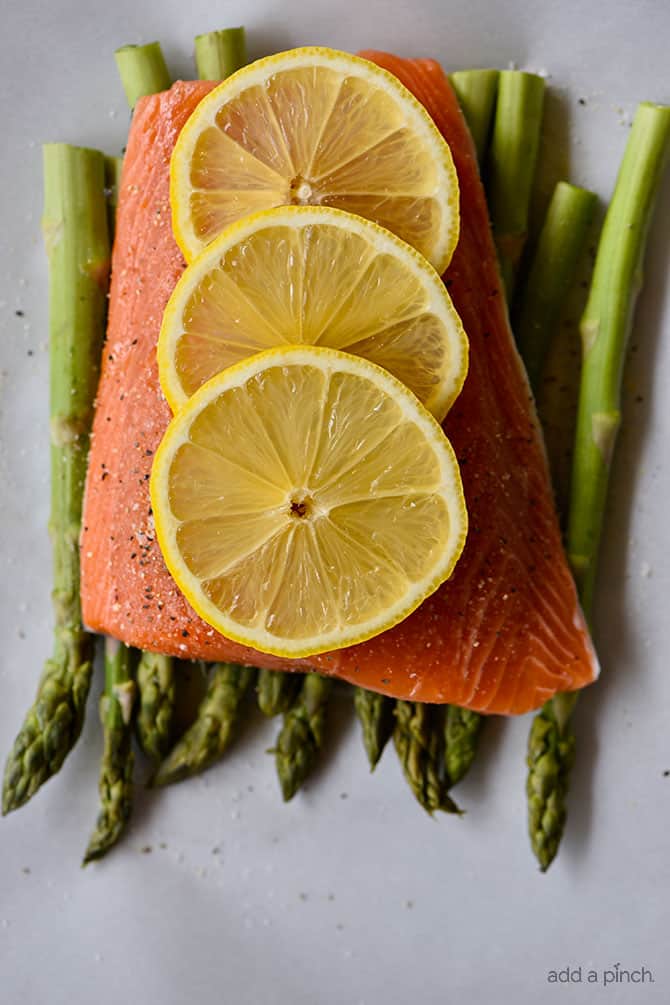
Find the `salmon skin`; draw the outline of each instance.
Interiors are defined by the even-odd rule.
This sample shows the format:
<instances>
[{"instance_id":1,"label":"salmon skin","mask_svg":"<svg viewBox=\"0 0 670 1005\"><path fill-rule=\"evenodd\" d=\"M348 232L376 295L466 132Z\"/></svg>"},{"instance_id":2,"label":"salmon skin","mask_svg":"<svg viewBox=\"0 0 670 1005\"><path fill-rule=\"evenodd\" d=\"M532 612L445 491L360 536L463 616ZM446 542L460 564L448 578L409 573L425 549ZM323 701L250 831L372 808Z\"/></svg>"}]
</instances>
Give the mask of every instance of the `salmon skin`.
<instances>
[{"instance_id":1,"label":"salmon skin","mask_svg":"<svg viewBox=\"0 0 670 1005\"><path fill-rule=\"evenodd\" d=\"M425 106L451 147L461 187L461 237L444 279L470 339L470 368L466 384L444 425L460 463L470 523L467 545L451 579L401 624L360 645L294 662L250 650L219 635L193 612L167 572L155 536L148 485L153 455L171 416L160 391L155 351L163 310L184 265L171 232L169 206L169 158L179 130L211 84L178 82L167 92L140 100L135 111L122 176L112 268L109 320L88 471L81 549L83 615L87 627L116 637L133 646L186 658L235 661L273 669L315 669L397 698L457 704L480 712L515 714L535 709L558 691L579 689L597 677L597 663L563 550L553 501L542 437L525 372L513 342L472 141L447 78L437 62L405 59L377 52L362 54L393 72Z\"/></svg>"}]
</instances>

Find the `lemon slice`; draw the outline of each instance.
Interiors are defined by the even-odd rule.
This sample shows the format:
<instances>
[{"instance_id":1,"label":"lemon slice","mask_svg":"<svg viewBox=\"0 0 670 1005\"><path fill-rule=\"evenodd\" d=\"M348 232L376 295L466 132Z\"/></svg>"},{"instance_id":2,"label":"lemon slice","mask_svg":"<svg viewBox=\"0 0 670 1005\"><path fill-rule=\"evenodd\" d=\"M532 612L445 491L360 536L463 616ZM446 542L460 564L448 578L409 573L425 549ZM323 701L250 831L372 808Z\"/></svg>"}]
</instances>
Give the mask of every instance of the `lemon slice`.
<instances>
[{"instance_id":1,"label":"lemon slice","mask_svg":"<svg viewBox=\"0 0 670 1005\"><path fill-rule=\"evenodd\" d=\"M258 213L226 229L186 270L173 292L165 312L158 347L160 382L172 410L176 412L201 385L225 368L265 349L296 343L323 345L366 357L389 371L406 384L440 421L462 388L467 370L468 343L460 319L438 274L419 253L387 231L361 218L337 210L314 207L286 207Z\"/></svg>"},{"instance_id":2,"label":"lemon slice","mask_svg":"<svg viewBox=\"0 0 670 1005\"><path fill-rule=\"evenodd\" d=\"M316 204L344 209L375 221L400 236L426 256L440 273L449 264L458 236L458 181L450 150L425 109L393 75L368 61L326 48L305 47L264 58L235 73L202 100L180 133L171 161L171 196L173 229L180 248L189 262L231 222L260 210L286 204Z\"/></svg>"},{"instance_id":3,"label":"lemon slice","mask_svg":"<svg viewBox=\"0 0 670 1005\"><path fill-rule=\"evenodd\" d=\"M199 389L170 423L156 455L151 476L151 496L158 542L173 578L195 611L219 633L258 650L295 659L362 641L401 621L449 576L465 543L467 518L458 466L451 446L435 420L404 385L369 361L327 348L294 346L261 353L219 374Z\"/></svg>"}]
</instances>

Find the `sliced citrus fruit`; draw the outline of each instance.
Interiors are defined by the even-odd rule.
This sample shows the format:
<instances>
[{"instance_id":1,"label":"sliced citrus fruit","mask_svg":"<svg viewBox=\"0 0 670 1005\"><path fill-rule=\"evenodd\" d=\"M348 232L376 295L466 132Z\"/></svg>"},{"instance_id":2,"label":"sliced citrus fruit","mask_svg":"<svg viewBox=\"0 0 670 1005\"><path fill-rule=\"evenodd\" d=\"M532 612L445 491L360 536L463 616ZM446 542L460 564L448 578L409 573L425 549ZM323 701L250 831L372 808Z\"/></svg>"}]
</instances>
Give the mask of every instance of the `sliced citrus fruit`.
<instances>
[{"instance_id":1,"label":"sliced citrus fruit","mask_svg":"<svg viewBox=\"0 0 670 1005\"><path fill-rule=\"evenodd\" d=\"M402 383L369 361L327 348L293 346L261 353L219 374L201 387L171 421L155 457L151 479L151 496L158 541L171 575L195 611L221 634L261 651L297 658L363 641L402 620L449 576L464 545L467 520L459 470L452 448L437 422Z\"/></svg>"},{"instance_id":2,"label":"sliced citrus fruit","mask_svg":"<svg viewBox=\"0 0 670 1005\"><path fill-rule=\"evenodd\" d=\"M287 204L316 204L345 209L379 223L413 245L442 273L449 262L458 237L459 204L457 176L449 148L422 105L394 76L371 62L326 48L305 47L264 58L238 71L203 99L181 131L171 159L172 220L175 237L187 260L191 260L231 222L262 209Z\"/></svg>"},{"instance_id":3,"label":"sliced citrus fruit","mask_svg":"<svg viewBox=\"0 0 670 1005\"><path fill-rule=\"evenodd\" d=\"M315 207L285 207L259 213L227 228L184 272L166 307L157 349L161 384L172 410L177 411L203 383L227 367L265 349L291 344L318 344L366 357L396 375L440 421L462 388L467 369L467 337L443 282L426 260L409 245L373 223L337 210Z\"/></svg>"}]
</instances>

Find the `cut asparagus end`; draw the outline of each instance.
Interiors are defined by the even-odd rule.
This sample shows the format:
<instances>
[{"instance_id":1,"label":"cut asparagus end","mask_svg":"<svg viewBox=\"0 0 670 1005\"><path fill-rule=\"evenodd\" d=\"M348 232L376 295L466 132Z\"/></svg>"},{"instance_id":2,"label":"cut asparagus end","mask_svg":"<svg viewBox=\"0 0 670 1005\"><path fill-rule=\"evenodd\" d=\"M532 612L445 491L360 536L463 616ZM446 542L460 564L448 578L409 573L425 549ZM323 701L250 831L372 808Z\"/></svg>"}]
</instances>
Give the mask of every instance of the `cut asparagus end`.
<instances>
[{"instance_id":1,"label":"cut asparagus end","mask_svg":"<svg viewBox=\"0 0 670 1005\"><path fill-rule=\"evenodd\" d=\"M133 669L134 653L130 648L114 639L105 638L105 688L101 701L100 708L104 739L104 745L99 778L99 790L101 807L97 822L84 856L83 865L102 857L116 844L123 832L132 812L134 755L132 745L133 719L136 691Z\"/></svg>"},{"instance_id":2,"label":"cut asparagus end","mask_svg":"<svg viewBox=\"0 0 670 1005\"><path fill-rule=\"evenodd\" d=\"M527 236L529 208L539 146L544 102L545 82L542 77L529 73L511 70L500 71L495 116L487 166L487 193L492 225L508 302L511 305L518 267Z\"/></svg>"},{"instance_id":3,"label":"cut asparagus end","mask_svg":"<svg viewBox=\"0 0 670 1005\"><path fill-rule=\"evenodd\" d=\"M195 60L199 78L205 80L223 80L245 65L248 61L245 28L240 26L218 30L196 36L195 41Z\"/></svg>"},{"instance_id":4,"label":"cut asparagus end","mask_svg":"<svg viewBox=\"0 0 670 1005\"><path fill-rule=\"evenodd\" d=\"M449 78L457 97L474 142L479 164L483 165L488 145L499 80L499 71L492 69L472 69L452 73Z\"/></svg>"},{"instance_id":5,"label":"cut asparagus end","mask_svg":"<svg viewBox=\"0 0 670 1005\"><path fill-rule=\"evenodd\" d=\"M116 50L115 59L128 104L132 111L141 97L167 90L171 85L171 79L160 44L156 41L142 45L126 45Z\"/></svg>"}]
</instances>

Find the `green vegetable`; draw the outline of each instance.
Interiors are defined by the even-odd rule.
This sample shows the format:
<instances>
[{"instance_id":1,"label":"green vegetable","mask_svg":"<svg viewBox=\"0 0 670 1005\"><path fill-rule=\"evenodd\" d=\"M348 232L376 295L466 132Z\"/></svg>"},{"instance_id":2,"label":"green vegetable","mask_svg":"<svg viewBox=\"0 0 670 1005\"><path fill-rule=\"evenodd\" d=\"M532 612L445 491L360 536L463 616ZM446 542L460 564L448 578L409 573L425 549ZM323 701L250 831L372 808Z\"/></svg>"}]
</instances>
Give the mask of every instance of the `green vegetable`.
<instances>
[{"instance_id":1,"label":"green vegetable","mask_svg":"<svg viewBox=\"0 0 670 1005\"><path fill-rule=\"evenodd\" d=\"M383 695L357 686L354 690L354 704L357 716L361 725L363 741L371 770L373 770L378 762L388 741L393 733L395 720L394 715L395 701Z\"/></svg>"},{"instance_id":2,"label":"green vegetable","mask_svg":"<svg viewBox=\"0 0 670 1005\"><path fill-rule=\"evenodd\" d=\"M270 717L287 712L294 703L303 684L303 679L301 674L266 670L258 670L257 697L259 707L263 714Z\"/></svg>"},{"instance_id":3,"label":"green vegetable","mask_svg":"<svg viewBox=\"0 0 670 1005\"><path fill-rule=\"evenodd\" d=\"M168 656L143 651L140 657L137 669L136 679L139 692L139 710L136 719L136 730L139 742L145 754L153 760L157 761L164 757L168 750L174 717L176 697L174 660ZM171 82L159 42L141 46L125 46L115 53L118 70L131 109L139 97L170 88ZM108 173L107 182L112 194L110 201L115 206L121 175L121 159L107 158Z\"/></svg>"},{"instance_id":4,"label":"green vegetable","mask_svg":"<svg viewBox=\"0 0 670 1005\"><path fill-rule=\"evenodd\" d=\"M482 720L478 714L452 706L445 706L440 712L427 711L411 702L398 702L395 710L396 722L394 735L395 743L405 775L420 803L431 812L436 809L458 812L456 805L445 793L448 787L463 778L474 760ZM449 76L474 141L480 166L486 161L492 119L500 75L496 69L457 71ZM385 740L386 717L381 717L383 742L380 750L376 740L375 701L357 690L356 698L358 714L362 724L364 740L372 766L376 763L373 755L379 756ZM508 138L504 132L514 120L508 109L497 123L499 148L505 145ZM448 776L442 777L445 768Z\"/></svg>"},{"instance_id":5,"label":"green vegetable","mask_svg":"<svg viewBox=\"0 0 670 1005\"><path fill-rule=\"evenodd\" d=\"M140 699L136 723L137 736L144 753L157 762L165 756L169 748L174 716L176 698L175 667L172 657L150 652L142 652L137 669L137 682Z\"/></svg>"},{"instance_id":6,"label":"green vegetable","mask_svg":"<svg viewBox=\"0 0 670 1005\"><path fill-rule=\"evenodd\" d=\"M241 716L243 698L253 683L256 673L255 669L230 663L220 663L213 667L207 691L199 707L196 719L161 764L154 779L154 784L160 786L176 782L205 770L221 758L233 739Z\"/></svg>"},{"instance_id":7,"label":"green vegetable","mask_svg":"<svg viewBox=\"0 0 670 1005\"><path fill-rule=\"evenodd\" d=\"M3 792L3 814L24 804L48 778L57 772L80 734L92 672L93 636L82 629L79 589L79 540L84 482L104 328L110 250L105 192L105 160L100 152L57 143L44 146L44 204L43 229L49 264L51 463L51 507L50 528L53 552L55 634L53 655L44 668L35 700L27 714L6 764Z\"/></svg>"},{"instance_id":8,"label":"green vegetable","mask_svg":"<svg viewBox=\"0 0 670 1005\"><path fill-rule=\"evenodd\" d=\"M543 871L551 864L558 850L566 820L566 804L571 770L574 763L576 740L566 722L557 722L556 713L560 711L560 702L549 701L534 718L529 736L527 761L529 769L527 780L528 821L533 851Z\"/></svg>"},{"instance_id":9,"label":"green vegetable","mask_svg":"<svg viewBox=\"0 0 670 1005\"><path fill-rule=\"evenodd\" d=\"M301 690L293 707L285 714L282 728L278 736L274 750L277 772L284 801L290 801L314 768L322 745L325 726L327 701L332 687L332 680L315 673L307 673L304 678Z\"/></svg>"},{"instance_id":10,"label":"green vegetable","mask_svg":"<svg viewBox=\"0 0 670 1005\"><path fill-rule=\"evenodd\" d=\"M484 163L488 145L499 80L499 71L492 69L472 69L452 73L449 78L457 97L474 142L480 166Z\"/></svg>"},{"instance_id":11,"label":"green vegetable","mask_svg":"<svg viewBox=\"0 0 670 1005\"><path fill-rule=\"evenodd\" d=\"M481 715L473 711L450 704L446 709L445 726L445 764L447 777L450 785L454 785L461 780L468 772L476 756L478 742L483 720Z\"/></svg>"},{"instance_id":12,"label":"green vegetable","mask_svg":"<svg viewBox=\"0 0 670 1005\"><path fill-rule=\"evenodd\" d=\"M620 420L621 381L627 343L632 323L634 303L641 284L643 259L649 222L670 146L670 107L644 103L638 107L600 239L589 297L580 325L583 347L583 361L573 467L568 533L568 553L583 608L588 615L592 605L598 551L602 528L612 455ZM543 871L551 864L560 844L566 816L565 806L575 745L571 719L578 693L557 694L536 717L529 736L527 788L531 845Z\"/></svg>"},{"instance_id":13,"label":"green vegetable","mask_svg":"<svg viewBox=\"0 0 670 1005\"><path fill-rule=\"evenodd\" d=\"M198 75L201 79L222 80L247 63L246 35L243 26L214 31L195 37L195 52ZM287 712L294 702L302 686L303 680L302 675L266 670L258 670L257 695L259 708L266 716L273 716Z\"/></svg>"},{"instance_id":14,"label":"green vegetable","mask_svg":"<svg viewBox=\"0 0 670 1005\"><path fill-rule=\"evenodd\" d=\"M104 747L99 780L101 808L99 816L84 857L83 864L102 857L119 839L132 811L134 754L132 747L132 721L136 691L132 672L133 650L114 639L105 638L105 689L100 704L100 714L104 736Z\"/></svg>"},{"instance_id":15,"label":"green vegetable","mask_svg":"<svg viewBox=\"0 0 670 1005\"><path fill-rule=\"evenodd\" d=\"M492 138L488 154L486 185L492 226L508 303L511 304L518 267L527 236L530 198L535 172L542 123L545 83L541 77L528 73L510 70L500 72Z\"/></svg>"},{"instance_id":16,"label":"green vegetable","mask_svg":"<svg viewBox=\"0 0 670 1005\"><path fill-rule=\"evenodd\" d=\"M195 41L195 53L196 65L199 78L205 80L223 80L248 63L245 31L244 27L236 27L214 31L196 36Z\"/></svg>"},{"instance_id":17,"label":"green vegetable","mask_svg":"<svg viewBox=\"0 0 670 1005\"><path fill-rule=\"evenodd\" d=\"M116 50L115 59L128 104L132 110L141 97L168 89L171 85L171 80L159 42L153 42L143 45L126 45Z\"/></svg>"},{"instance_id":18,"label":"green vegetable","mask_svg":"<svg viewBox=\"0 0 670 1005\"><path fill-rule=\"evenodd\" d=\"M105 189L107 197L108 219L108 225L110 241L112 241L115 229L115 220L121 181L122 166L123 162L122 158L107 156L105 159Z\"/></svg>"},{"instance_id":19,"label":"green vegetable","mask_svg":"<svg viewBox=\"0 0 670 1005\"><path fill-rule=\"evenodd\" d=\"M395 709L396 721L393 736L395 747L406 779L416 798L426 811L431 814L437 810L453 813L461 812L448 793L450 781L446 773L444 744L445 706L401 701L397 701Z\"/></svg>"},{"instance_id":20,"label":"green vegetable","mask_svg":"<svg viewBox=\"0 0 670 1005\"><path fill-rule=\"evenodd\" d=\"M594 193L561 181L555 188L540 235L523 292L522 304L515 330L516 339L527 370L531 386L536 387L541 374L549 345L559 322L562 308L584 251L590 225L596 208L597 198Z\"/></svg>"},{"instance_id":21,"label":"green vegetable","mask_svg":"<svg viewBox=\"0 0 670 1005\"><path fill-rule=\"evenodd\" d=\"M395 743L406 777L422 805L435 803L434 808L443 808L436 804L446 800L438 792L445 784L434 785L427 779L441 775L442 765L433 770L432 757L444 759L448 777L446 787L462 779L474 760L482 720L479 714L448 705L439 713L425 714L411 703L403 703L403 707L394 709L399 724L395 727ZM488 152L491 124L500 74L496 69L462 70L451 74L450 79L474 141L480 166L485 163ZM368 697L368 693L357 688L355 697L357 710L363 727L364 742L373 768L386 740L387 714L393 712L393 704L386 706L387 698L378 711L374 697ZM508 127L513 118L508 115L498 124L499 133ZM457 809L452 800L446 797L450 811ZM380 727L382 742L379 746L377 731ZM499 135L499 147L507 138ZM413 729L419 739L412 741ZM430 756L425 756L425 752L435 752Z\"/></svg>"},{"instance_id":22,"label":"green vegetable","mask_svg":"<svg viewBox=\"0 0 670 1005\"><path fill-rule=\"evenodd\" d=\"M642 263L649 223L667 157L670 138L670 107L644 103L637 110L600 240L589 297L580 325L583 347L583 363L576 436L568 534L568 552L584 606L590 609L613 450L621 419L620 408L621 381L634 304L642 282Z\"/></svg>"}]
</instances>

